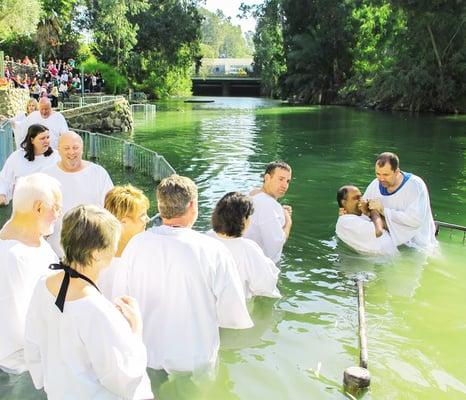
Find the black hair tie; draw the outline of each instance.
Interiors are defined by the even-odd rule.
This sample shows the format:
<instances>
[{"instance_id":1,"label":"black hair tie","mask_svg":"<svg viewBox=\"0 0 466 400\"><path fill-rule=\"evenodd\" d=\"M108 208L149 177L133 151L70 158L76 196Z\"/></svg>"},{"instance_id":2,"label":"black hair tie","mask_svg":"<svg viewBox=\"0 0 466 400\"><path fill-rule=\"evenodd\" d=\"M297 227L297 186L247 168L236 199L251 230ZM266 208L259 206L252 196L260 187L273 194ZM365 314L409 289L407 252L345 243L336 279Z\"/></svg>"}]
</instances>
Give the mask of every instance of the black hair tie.
<instances>
[{"instance_id":1,"label":"black hair tie","mask_svg":"<svg viewBox=\"0 0 466 400\"><path fill-rule=\"evenodd\" d=\"M64 270L64 278L61 285L55 304L63 314L64 305L70 281L70 278L79 278L84 280L91 284L100 294L100 291L91 279L82 274L61 262L57 264L51 264L48 269L57 270Z\"/></svg>"}]
</instances>

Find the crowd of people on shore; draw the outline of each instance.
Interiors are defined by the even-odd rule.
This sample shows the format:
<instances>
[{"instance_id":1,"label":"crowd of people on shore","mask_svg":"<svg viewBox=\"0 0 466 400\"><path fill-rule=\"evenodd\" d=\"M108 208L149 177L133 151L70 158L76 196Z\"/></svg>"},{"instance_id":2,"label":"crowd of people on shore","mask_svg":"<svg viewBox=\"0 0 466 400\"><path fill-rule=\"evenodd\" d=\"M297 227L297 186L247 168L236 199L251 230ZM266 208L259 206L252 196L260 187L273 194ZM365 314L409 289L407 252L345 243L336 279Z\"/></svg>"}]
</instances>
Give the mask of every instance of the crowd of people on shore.
<instances>
[{"instance_id":1,"label":"crowd of people on shore","mask_svg":"<svg viewBox=\"0 0 466 400\"><path fill-rule=\"evenodd\" d=\"M110 175L103 167L83 159L83 140L61 123L60 113L52 110L49 99L42 98L39 103L40 111L33 111L21 125L26 135L0 172L0 204L12 203L12 215L0 231L0 258L4 261L0 270L0 313L3 323L0 333L0 369L4 375L30 377L36 389L44 390L49 399L77 398L90 399L154 399L149 377L152 370L164 370L169 374L190 373L195 381L215 374L220 343L219 328L246 329L254 326L246 304L254 296L281 297L278 285L280 258L292 228L293 208L278 201L287 193L292 177L292 168L284 161L273 161L265 166L261 186L247 195L237 191L226 193L212 211L210 232L198 232L192 228L198 217L198 187L189 177L174 175L164 178L156 188L157 205L162 224L147 229L149 200L142 191L130 185L114 186ZM401 170L398 157L392 153L381 153L375 161L376 177L363 196L357 187L345 185L336 192L341 213L335 230L339 238L357 251L373 254L396 254L398 245L406 245L426 251L437 244L427 188L421 178ZM42 118L43 125L33 118Z\"/></svg>"},{"instance_id":2,"label":"crowd of people on shore","mask_svg":"<svg viewBox=\"0 0 466 400\"><path fill-rule=\"evenodd\" d=\"M5 74L4 79L6 83L16 88L21 88L29 90L31 97L37 100L42 97L49 97L54 108L58 106L59 99L63 102L71 94L76 93L80 93L84 83L84 92L88 93L101 92L104 88L104 81L100 73L85 73L83 78L76 66L76 61L72 58L67 60L55 59L50 59L46 64L39 66L34 58L30 59L26 55L23 60L19 59L16 62L8 56L5 56ZM30 67L29 72L21 72L23 66Z\"/></svg>"}]
</instances>

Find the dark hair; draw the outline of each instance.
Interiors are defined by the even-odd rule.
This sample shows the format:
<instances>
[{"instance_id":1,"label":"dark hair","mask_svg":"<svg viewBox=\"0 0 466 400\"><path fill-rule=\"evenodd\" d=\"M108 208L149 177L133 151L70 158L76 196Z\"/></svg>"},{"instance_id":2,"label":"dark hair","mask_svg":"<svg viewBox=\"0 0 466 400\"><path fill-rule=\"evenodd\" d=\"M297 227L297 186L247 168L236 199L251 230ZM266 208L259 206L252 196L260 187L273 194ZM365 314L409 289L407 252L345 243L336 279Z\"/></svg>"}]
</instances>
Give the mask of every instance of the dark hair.
<instances>
[{"instance_id":1,"label":"dark hair","mask_svg":"<svg viewBox=\"0 0 466 400\"><path fill-rule=\"evenodd\" d=\"M249 197L238 192L229 192L219 200L212 214L212 226L215 232L218 233L224 234L231 237L241 237L243 231L245 227L245 220L254 213L253 203Z\"/></svg>"},{"instance_id":2,"label":"dark hair","mask_svg":"<svg viewBox=\"0 0 466 400\"><path fill-rule=\"evenodd\" d=\"M376 164L380 167L382 167L388 162L390 165L392 170L395 171L399 168L399 160L398 156L394 153L390 152L385 152L380 154L379 154L376 160Z\"/></svg>"},{"instance_id":3,"label":"dark hair","mask_svg":"<svg viewBox=\"0 0 466 400\"><path fill-rule=\"evenodd\" d=\"M280 168L288 171L291 172L291 167L285 162L280 160L276 160L276 161L271 162L266 165L266 170L265 168L264 176L267 174L272 175L276 168Z\"/></svg>"},{"instance_id":4,"label":"dark hair","mask_svg":"<svg viewBox=\"0 0 466 400\"><path fill-rule=\"evenodd\" d=\"M24 149L26 153L24 157L29 161L34 161L35 157L34 151L34 147L32 141L38 134L45 132L50 130L43 125L39 124L32 124L28 129L26 137L20 145L20 147ZM49 156L53 153L53 149L49 145L49 148L44 152L44 156Z\"/></svg>"},{"instance_id":5,"label":"dark hair","mask_svg":"<svg viewBox=\"0 0 466 400\"><path fill-rule=\"evenodd\" d=\"M356 188L356 186L352 185L344 185L338 189L336 198L339 207L343 207L342 201L345 200L347 200L347 196L348 192L351 188Z\"/></svg>"}]
</instances>

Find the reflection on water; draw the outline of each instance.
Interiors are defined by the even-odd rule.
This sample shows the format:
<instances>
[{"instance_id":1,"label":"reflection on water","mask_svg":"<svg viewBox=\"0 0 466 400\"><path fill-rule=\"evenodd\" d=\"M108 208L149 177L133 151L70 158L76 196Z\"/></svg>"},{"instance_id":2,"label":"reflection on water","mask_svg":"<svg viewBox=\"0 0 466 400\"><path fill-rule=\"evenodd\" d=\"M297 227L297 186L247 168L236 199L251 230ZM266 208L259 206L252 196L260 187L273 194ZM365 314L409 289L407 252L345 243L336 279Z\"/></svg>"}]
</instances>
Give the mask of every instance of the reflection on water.
<instances>
[{"instance_id":1,"label":"reflection on water","mask_svg":"<svg viewBox=\"0 0 466 400\"><path fill-rule=\"evenodd\" d=\"M369 399L466 399L466 320L464 309L466 290L465 246L460 235L440 231L441 256L428 259L411 249L403 249L396 258L368 257L358 255L335 239L334 230L337 214L335 195L337 188L346 183L353 183L364 189L373 177L373 161L377 153L388 150L399 153L403 169L424 177L429 187L435 218L466 226L466 177L465 158L466 140L464 120L431 116L413 117L402 114L379 113L339 107L283 107L277 102L260 99L216 98L214 103L194 104L172 101L159 104L155 121L140 122L131 139L164 155L179 173L192 177L199 186L200 213L196 229L208 230L212 207L225 192L235 190L246 192L260 185L263 168L268 161L280 158L289 162L293 168L293 181L283 202L293 205L293 229L281 263L280 290L283 296L280 300L257 299L249 306L256 326L248 331L223 330L218 377L213 383L196 387L188 377L167 378L163 373L154 373L154 388L161 399L344 399L341 385L344 368L358 363L356 276L365 276L370 371L372 375L372 387L363 397ZM153 200L153 186L139 181L149 196ZM119 175L117 182L127 178Z\"/></svg>"}]
</instances>

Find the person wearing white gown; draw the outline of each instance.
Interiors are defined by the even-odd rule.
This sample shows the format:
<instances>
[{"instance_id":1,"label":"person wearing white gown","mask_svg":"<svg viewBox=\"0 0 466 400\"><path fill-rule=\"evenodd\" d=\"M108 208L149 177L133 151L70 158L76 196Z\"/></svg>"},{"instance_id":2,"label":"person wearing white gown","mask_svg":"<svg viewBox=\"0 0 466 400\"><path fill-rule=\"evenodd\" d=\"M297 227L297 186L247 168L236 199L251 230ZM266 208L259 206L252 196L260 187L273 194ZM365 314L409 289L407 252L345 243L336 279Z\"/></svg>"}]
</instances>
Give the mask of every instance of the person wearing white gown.
<instances>
[{"instance_id":1,"label":"person wearing white gown","mask_svg":"<svg viewBox=\"0 0 466 400\"><path fill-rule=\"evenodd\" d=\"M10 119L11 124L13 129L16 147L16 149L20 149L22 134L22 129L21 124L27 117L31 113L38 110L38 103L36 99L30 98L26 104L26 111L18 113L14 118Z\"/></svg>"},{"instance_id":2,"label":"person wearing white gown","mask_svg":"<svg viewBox=\"0 0 466 400\"><path fill-rule=\"evenodd\" d=\"M377 211L369 210L367 202L363 200L360 190L356 187L351 185L346 185L337 190L337 201L340 208L340 215L336 224L336 233L339 239L355 250L363 254L378 255L393 255L399 253L389 233L385 228L383 219Z\"/></svg>"},{"instance_id":3,"label":"person wearing white gown","mask_svg":"<svg viewBox=\"0 0 466 400\"><path fill-rule=\"evenodd\" d=\"M7 159L0 173L0 205L5 205L10 202L16 182L19 177L42 171L60 160L59 156L50 146L50 137L48 129L45 126L36 124L29 127L27 136L21 145L21 148L13 152Z\"/></svg>"},{"instance_id":4,"label":"person wearing white gown","mask_svg":"<svg viewBox=\"0 0 466 400\"><path fill-rule=\"evenodd\" d=\"M38 103L38 111L35 111L28 115L26 119L21 124L21 128L17 140L21 142L26 135L28 128L33 124L40 124L45 126L49 129L51 140L51 147L56 149L58 144L58 140L61 135L69 130L68 125L63 115L59 112L52 109L52 105L50 101L47 97L41 97Z\"/></svg>"},{"instance_id":5,"label":"person wearing white gown","mask_svg":"<svg viewBox=\"0 0 466 400\"><path fill-rule=\"evenodd\" d=\"M152 399L153 395L146 371L147 359L146 349L142 341L142 320L135 300L127 296L117 298L114 305L102 295L95 284L102 269L108 265L116 251L120 232L120 223L108 211L93 205L80 205L68 212L64 218L61 238L66 257L59 263L51 265L52 270L62 271L39 281L34 291L26 318L25 335L25 356L28 368L36 388L44 388L49 400L78 399L108 400L113 399Z\"/></svg>"},{"instance_id":6,"label":"person wearing white gown","mask_svg":"<svg viewBox=\"0 0 466 400\"><path fill-rule=\"evenodd\" d=\"M193 230L192 227L198 216L198 201L197 188L193 181L186 177L173 175L162 180L157 188L157 204L163 224L134 236L127 245L122 256L124 264L128 266L128 294L136 298L140 304L144 323L144 341L148 349L148 367L157 370L163 369L169 373L184 372L193 372L195 378L209 376L214 373L220 341L219 327L241 329L252 327L252 322L248 313L240 280L234 260L226 247L214 239Z\"/></svg>"},{"instance_id":7,"label":"person wearing white gown","mask_svg":"<svg viewBox=\"0 0 466 400\"><path fill-rule=\"evenodd\" d=\"M100 275L98 285L102 293L107 299L111 300L116 297L127 293L127 268L122 264L121 257L122 253L130 239L136 234L144 231L149 219L147 213L150 204L148 199L142 191L129 184L124 186L116 186L108 192L105 198L104 208L111 212L119 221L121 225L121 234L118 245L117 251L109 267L103 270Z\"/></svg>"},{"instance_id":8,"label":"person wearing white gown","mask_svg":"<svg viewBox=\"0 0 466 400\"><path fill-rule=\"evenodd\" d=\"M113 183L107 171L101 166L91 162L82 159L83 153L83 142L81 137L75 132L70 131L61 135L59 140L58 151L60 157L60 161L55 163L44 170L44 172L55 178L61 183L61 187L63 198L63 213L80 204L93 204L103 207L105 196L109 190L113 189ZM62 257L64 253L60 243L61 218L59 220L53 234L47 238L52 247L59 257Z\"/></svg>"},{"instance_id":9,"label":"person wearing white gown","mask_svg":"<svg viewBox=\"0 0 466 400\"><path fill-rule=\"evenodd\" d=\"M217 204L212 214L212 225L213 229L206 234L215 238L225 245L230 251L235 261L243 287L244 294L247 301L254 296L262 296L276 298L281 298L280 293L276 286L280 270L276 266L272 260L266 256L260 247L252 240L242 237L243 233L249 224L254 211L253 205L250 198L238 192L230 192L223 196Z\"/></svg>"},{"instance_id":10,"label":"person wearing white gown","mask_svg":"<svg viewBox=\"0 0 466 400\"><path fill-rule=\"evenodd\" d=\"M391 236L396 246L405 245L430 253L437 247L437 241L435 237L435 225L432 215L428 190L423 180L414 174L400 171L399 157L395 153L386 152L379 155L376 160L375 167L376 178L371 183L366 190L363 197L369 201L369 209L378 211L384 217Z\"/></svg>"},{"instance_id":11,"label":"person wearing white gown","mask_svg":"<svg viewBox=\"0 0 466 400\"><path fill-rule=\"evenodd\" d=\"M55 262L59 259L42 236L50 234L61 210L61 196L59 184L56 180L42 173L36 173L25 177L19 178L13 196L13 214L0 231L0 317L2 322L0 332L0 369L9 373L20 374L26 370L24 355L24 330L26 314L34 288L40 278L51 273L48 268L50 264Z\"/></svg>"},{"instance_id":12,"label":"person wearing white gown","mask_svg":"<svg viewBox=\"0 0 466 400\"><path fill-rule=\"evenodd\" d=\"M288 205L281 205L277 200L284 196L288 189L292 175L291 167L286 163L282 161L275 161L268 164L266 167L263 179L263 184L260 190L254 190L251 194L253 201L255 212L252 217L251 222L244 234L245 237L254 241L262 248L266 256L270 258L276 263L278 263L282 254L283 247L289 236L292 224L292 208Z\"/></svg>"}]
</instances>

